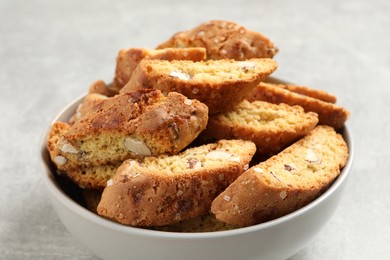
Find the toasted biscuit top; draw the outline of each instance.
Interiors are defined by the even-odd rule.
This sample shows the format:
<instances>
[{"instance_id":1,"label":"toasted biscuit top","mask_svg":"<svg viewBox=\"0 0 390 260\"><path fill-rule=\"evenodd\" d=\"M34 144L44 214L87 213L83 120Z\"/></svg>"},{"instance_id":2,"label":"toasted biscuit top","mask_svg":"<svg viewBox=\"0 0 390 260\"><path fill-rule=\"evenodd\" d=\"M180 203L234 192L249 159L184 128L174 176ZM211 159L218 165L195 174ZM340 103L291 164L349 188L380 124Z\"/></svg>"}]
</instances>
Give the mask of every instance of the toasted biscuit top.
<instances>
[{"instance_id":1,"label":"toasted biscuit top","mask_svg":"<svg viewBox=\"0 0 390 260\"><path fill-rule=\"evenodd\" d=\"M223 20L213 20L202 24L190 30L176 33L166 42L161 44L157 47L158 49L170 47L178 48L191 47L202 47L207 49L207 59L227 59L244 60L254 58L272 58L278 51L277 47L266 37L260 33L249 30L244 27L232 22Z\"/></svg>"},{"instance_id":2,"label":"toasted biscuit top","mask_svg":"<svg viewBox=\"0 0 390 260\"><path fill-rule=\"evenodd\" d=\"M119 90L129 81L131 77L133 72L141 60L146 59L173 60L185 60L200 61L206 59L206 50L203 48L198 48L183 48L179 49L175 48L169 48L157 50L153 50L144 48L139 48L121 49L118 54L117 59L115 75L114 81L113 85L115 89Z\"/></svg>"}]
</instances>

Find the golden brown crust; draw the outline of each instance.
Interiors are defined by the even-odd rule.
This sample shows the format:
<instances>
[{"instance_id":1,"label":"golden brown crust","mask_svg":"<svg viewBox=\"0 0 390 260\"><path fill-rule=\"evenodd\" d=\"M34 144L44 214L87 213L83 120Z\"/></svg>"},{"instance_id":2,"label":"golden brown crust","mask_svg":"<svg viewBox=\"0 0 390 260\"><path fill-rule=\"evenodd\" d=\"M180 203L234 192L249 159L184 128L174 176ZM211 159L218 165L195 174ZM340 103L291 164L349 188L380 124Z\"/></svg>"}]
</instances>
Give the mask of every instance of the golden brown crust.
<instances>
[{"instance_id":1,"label":"golden brown crust","mask_svg":"<svg viewBox=\"0 0 390 260\"><path fill-rule=\"evenodd\" d=\"M105 189L98 207L98 213L103 216L127 225L138 226L158 226L176 223L182 220L189 219L205 214L210 209L211 201L241 174L247 166L255 151L255 146L252 142L239 140L223 140L217 143L189 149L178 155L170 157L164 156L157 158L149 157L139 161L129 160L124 162Z\"/></svg>"},{"instance_id":2,"label":"golden brown crust","mask_svg":"<svg viewBox=\"0 0 390 260\"><path fill-rule=\"evenodd\" d=\"M74 123L80 119L86 114L92 110L98 104L104 100L106 100L108 97L101 94L95 93L90 93L85 96L85 97L82 102L78 106L75 113L69 120L69 124L73 125Z\"/></svg>"},{"instance_id":3,"label":"golden brown crust","mask_svg":"<svg viewBox=\"0 0 390 260\"><path fill-rule=\"evenodd\" d=\"M152 50L144 48L132 48L128 49L121 49L118 54L114 81L113 84L113 88L119 91L130 79L133 72L139 63L142 59L146 59L177 60L185 60L200 61L206 59L206 50L203 48L187 48L181 49L169 48L158 50Z\"/></svg>"},{"instance_id":4,"label":"golden brown crust","mask_svg":"<svg viewBox=\"0 0 390 260\"><path fill-rule=\"evenodd\" d=\"M251 168L243 174L213 201L211 210L216 216L221 221L238 226L247 226L267 221L284 215L294 211L314 200L335 180L346 163L348 156L348 149L344 139L329 126L318 126L307 135L280 153L261 163Z\"/></svg>"},{"instance_id":5,"label":"golden brown crust","mask_svg":"<svg viewBox=\"0 0 390 260\"><path fill-rule=\"evenodd\" d=\"M61 137L59 141L59 154L66 159L66 164L57 164L58 169L67 170L90 167L109 163L114 164L124 161L125 159L166 153L175 154L191 143L206 126L208 118L208 108L197 100L190 100L178 93L171 92L166 98L157 90L141 90L137 92L117 95L98 104L89 112L68 129Z\"/></svg>"},{"instance_id":6,"label":"golden brown crust","mask_svg":"<svg viewBox=\"0 0 390 260\"><path fill-rule=\"evenodd\" d=\"M170 232L187 232L191 233L198 232L210 232L227 230L236 228L236 227L222 222L216 219L213 214L208 213L191 219L181 221L177 223L171 225L157 226L149 227L149 229ZM97 214L97 208L101 198L102 192L101 190L89 189L84 189L82 192L83 200L84 198L85 207L93 213Z\"/></svg>"},{"instance_id":7,"label":"golden brown crust","mask_svg":"<svg viewBox=\"0 0 390 260\"><path fill-rule=\"evenodd\" d=\"M95 81L89 86L87 95L79 105L74 115L69 119L69 123L72 125L87 113L92 110L94 106L101 102L109 97L112 97L119 93L118 92L114 90L102 80L98 80L96 81Z\"/></svg>"},{"instance_id":8,"label":"golden brown crust","mask_svg":"<svg viewBox=\"0 0 390 260\"><path fill-rule=\"evenodd\" d=\"M103 80L96 80L98 81L94 81L89 87L88 90L88 94L94 94L92 93L98 94L109 97L111 97L119 93L114 89L113 89L111 85L107 85Z\"/></svg>"},{"instance_id":9,"label":"golden brown crust","mask_svg":"<svg viewBox=\"0 0 390 260\"><path fill-rule=\"evenodd\" d=\"M177 33L164 43L160 44L157 48L158 49L170 47L176 48L193 47L202 47L207 49L207 59L226 59L245 60L253 58L271 58L276 54L278 50L276 47L268 38L261 34L250 30L233 22L221 20L213 20L202 24L190 30Z\"/></svg>"},{"instance_id":10,"label":"golden brown crust","mask_svg":"<svg viewBox=\"0 0 390 260\"><path fill-rule=\"evenodd\" d=\"M289 84L276 84L265 82L270 85L288 90L295 93L310 97L321 100L325 102L332 103L336 103L337 99L336 96L333 95L325 91L316 89L309 88L305 86L301 86Z\"/></svg>"},{"instance_id":11,"label":"golden brown crust","mask_svg":"<svg viewBox=\"0 0 390 260\"><path fill-rule=\"evenodd\" d=\"M235 108L227 112L211 116L205 131L201 134L203 139L236 139L251 140L256 144L258 153L266 156L274 154L280 151L292 143L312 130L318 122L318 117L316 113L310 112L306 114L300 106L291 106L283 104L278 105L260 101L249 102L244 100Z\"/></svg>"},{"instance_id":12,"label":"golden brown crust","mask_svg":"<svg viewBox=\"0 0 390 260\"><path fill-rule=\"evenodd\" d=\"M262 80L268 77L277 67L277 63L270 59L252 59L247 61L221 60L210 60L206 62L178 61L143 60L135 70L131 79L125 87L121 89L121 93L129 92L144 88L155 88L159 89L164 93L168 93L174 91L181 93L189 98L196 99L206 104L209 108L209 113L213 114L231 109L241 101L246 94Z\"/></svg>"},{"instance_id":13,"label":"golden brown crust","mask_svg":"<svg viewBox=\"0 0 390 260\"><path fill-rule=\"evenodd\" d=\"M277 87L271 84L261 82L261 83L252 90L246 97L249 101L253 101L257 100L264 101L277 104L282 103L290 105L298 105L302 107L307 112L309 111L317 113L319 118L319 124L328 125L338 129L344 125L347 120L349 116L349 112L344 108L334 104L330 103L314 98L295 93L283 88Z\"/></svg>"},{"instance_id":14,"label":"golden brown crust","mask_svg":"<svg viewBox=\"0 0 390 260\"><path fill-rule=\"evenodd\" d=\"M70 128L71 126L67 123L62 122L58 121L53 124L49 132L47 139L47 147L51 159L56 165L60 164L57 162L66 162L66 158L62 157L59 148L59 141L62 135L67 132Z\"/></svg>"}]
</instances>

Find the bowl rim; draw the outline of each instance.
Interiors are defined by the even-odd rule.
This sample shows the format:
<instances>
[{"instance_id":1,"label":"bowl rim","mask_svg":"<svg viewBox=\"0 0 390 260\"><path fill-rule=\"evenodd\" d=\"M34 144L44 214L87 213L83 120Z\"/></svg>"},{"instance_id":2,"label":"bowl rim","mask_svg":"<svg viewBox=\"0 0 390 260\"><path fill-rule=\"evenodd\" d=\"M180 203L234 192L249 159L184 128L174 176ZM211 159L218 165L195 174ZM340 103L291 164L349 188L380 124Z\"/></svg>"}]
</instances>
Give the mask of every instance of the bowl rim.
<instances>
[{"instance_id":1,"label":"bowl rim","mask_svg":"<svg viewBox=\"0 0 390 260\"><path fill-rule=\"evenodd\" d=\"M245 234L251 233L270 228L292 221L297 218L302 217L313 209L317 207L330 197L345 181L349 175L352 167L354 155L354 146L352 136L346 124L338 131L343 137L347 144L349 152L349 156L346 164L337 178L331 186L326 191L313 201L301 208L284 216L262 223L246 227L229 230L206 232L199 232L187 233L155 230L133 227L120 224L104 218L88 210L73 200L59 187L54 178L53 173L47 164L46 160L48 152L46 148L48 134L52 125L60 119L63 114L73 107L74 109L82 100L86 94L82 94L59 112L48 127L45 127L41 136L39 144L40 163L42 167L43 172L42 176L46 187L50 192L49 196L54 195L56 200L61 203L70 210L81 217L96 224L115 231L128 234L137 235L150 238L173 239L189 239L193 240L200 239L211 239L223 237L239 236ZM281 79L279 82L283 82Z\"/></svg>"}]
</instances>

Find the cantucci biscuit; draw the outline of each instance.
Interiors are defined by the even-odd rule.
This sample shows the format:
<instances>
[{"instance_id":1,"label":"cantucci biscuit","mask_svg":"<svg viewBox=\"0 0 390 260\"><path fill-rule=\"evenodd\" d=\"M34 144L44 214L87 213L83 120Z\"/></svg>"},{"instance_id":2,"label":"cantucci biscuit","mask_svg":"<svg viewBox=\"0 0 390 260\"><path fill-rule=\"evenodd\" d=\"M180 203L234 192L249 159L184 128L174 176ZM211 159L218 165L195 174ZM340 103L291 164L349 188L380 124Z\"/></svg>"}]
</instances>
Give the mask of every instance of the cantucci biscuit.
<instances>
[{"instance_id":1,"label":"cantucci biscuit","mask_svg":"<svg viewBox=\"0 0 390 260\"><path fill-rule=\"evenodd\" d=\"M95 81L89 86L87 96L83 99L82 103L79 104L75 113L69 120L69 124L73 124L83 116L90 111L91 111L94 106L104 100L117 94L118 94L118 92L114 90L102 80L99 80Z\"/></svg>"},{"instance_id":2,"label":"cantucci biscuit","mask_svg":"<svg viewBox=\"0 0 390 260\"><path fill-rule=\"evenodd\" d=\"M223 60L210 60L205 62L150 60L142 60L134 72L132 77L125 87L121 89L121 93L131 92L143 88L155 88L161 90L164 94L173 91L181 93L189 98L198 100L209 106L209 113L213 114L230 109L239 103L260 81L265 79L277 68L277 64L274 60L268 59L253 59L245 61Z\"/></svg>"},{"instance_id":3,"label":"cantucci biscuit","mask_svg":"<svg viewBox=\"0 0 390 260\"><path fill-rule=\"evenodd\" d=\"M104 96L111 97L117 94L118 94L118 92L117 90L113 88L112 84L107 84L102 80L96 80L89 86L88 90L88 94L93 94L91 93L99 94Z\"/></svg>"},{"instance_id":4,"label":"cantucci biscuit","mask_svg":"<svg viewBox=\"0 0 390 260\"><path fill-rule=\"evenodd\" d=\"M252 89L252 91L248 94L246 98L251 101L259 100L277 104L282 103L290 105L298 105L302 107L306 112L311 111L317 113L319 118L319 124L329 125L337 129L344 125L347 120L349 116L349 112L344 108L335 104L323 101L319 99L304 95L296 93L268 83L261 82L259 85Z\"/></svg>"},{"instance_id":5,"label":"cantucci biscuit","mask_svg":"<svg viewBox=\"0 0 390 260\"><path fill-rule=\"evenodd\" d=\"M132 48L128 49L121 49L118 54L116 62L116 67L115 76L113 84L114 89L118 91L129 81L134 70L142 59L150 59L173 60L185 60L200 61L206 59L206 50L203 48L184 48L180 49L174 48L169 48L158 50L154 50L143 48Z\"/></svg>"},{"instance_id":6,"label":"cantucci biscuit","mask_svg":"<svg viewBox=\"0 0 390 260\"><path fill-rule=\"evenodd\" d=\"M337 99L336 96L333 95L323 90L315 89L304 86L298 85L289 84L275 83L269 82L268 79L263 83L268 83L266 84L270 85L284 89L306 96L321 100L325 102L332 103L336 103Z\"/></svg>"},{"instance_id":7,"label":"cantucci biscuit","mask_svg":"<svg viewBox=\"0 0 390 260\"><path fill-rule=\"evenodd\" d=\"M102 190L106 186L106 182L114 175L121 162L113 164L109 163L104 165L96 166L82 166L71 169L65 170L58 170L58 173L67 177L74 183L80 187L84 189L98 189ZM71 126L67 123L59 122L55 122L52 127L48 137L48 141L47 146L51 159L58 169L63 169L62 165L67 164L67 159L61 155L61 151L59 151L59 143L62 136L64 134L69 130Z\"/></svg>"},{"instance_id":8,"label":"cantucci biscuit","mask_svg":"<svg viewBox=\"0 0 390 260\"><path fill-rule=\"evenodd\" d=\"M107 99L108 99L108 97L104 95L96 93L91 93L86 95L82 102L78 106L76 110L76 113L69 119L69 123L72 125L86 114L92 110L94 106Z\"/></svg>"},{"instance_id":9,"label":"cantucci biscuit","mask_svg":"<svg viewBox=\"0 0 390 260\"><path fill-rule=\"evenodd\" d=\"M47 138L47 148L49 152L50 157L52 161L57 167L59 166L67 163L67 159L61 155L59 148L59 143L61 136L69 130L71 126L70 124L58 121L59 122L56 122L52 125Z\"/></svg>"},{"instance_id":10,"label":"cantucci biscuit","mask_svg":"<svg viewBox=\"0 0 390 260\"><path fill-rule=\"evenodd\" d=\"M176 48L195 47L204 47L207 51L207 59L226 59L245 60L253 58L272 58L278 51L277 47L266 37L259 33L250 30L233 22L222 20L212 20L187 31L179 32L174 35L166 42L161 44L157 47L158 49L170 47Z\"/></svg>"},{"instance_id":11,"label":"cantucci biscuit","mask_svg":"<svg viewBox=\"0 0 390 260\"><path fill-rule=\"evenodd\" d=\"M213 214L208 213L194 218L189 219L180 221L180 222L169 225L148 227L148 229L170 232L187 232L191 233L198 232L208 232L228 230L236 228L236 227L217 220ZM82 195L84 202L85 207L92 212L97 214L97 208L99 203L101 199L102 191L93 189L83 189Z\"/></svg>"},{"instance_id":12,"label":"cantucci biscuit","mask_svg":"<svg viewBox=\"0 0 390 260\"><path fill-rule=\"evenodd\" d=\"M260 223L277 218L294 211L302 207L315 199L335 180L346 163L348 156L348 148L341 135L337 134L331 126L316 126L309 134L287 148L280 153L257 165L252 167L243 174L213 201L211 211L215 214L217 219L226 223L237 226L247 226Z\"/></svg>"},{"instance_id":13,"label":"cantucci biscuit","mask_svg":"<svg viewBox=\"0 0 390 260\"><path fill-rule=\"evenodd\" d=\"M246 169L256 149L252 142L240 140L222 140L217 143L191 148L177 155L172 156L146 157L140 160L127 160L122 164L113 178L108 181L107 186L104 190L97 210L100 215L114 220L123 224L135 226L158 226L176 223L182 220L190 219L204 214L209 211L212 200L240 175Z\"/></svg>"},{"instance_id":14,"label":"cantucci biscuit","mask_svg":"<svg viewBox=\"0 0 390 260\"><path fill-rule=\"evenodd\" d=\"M229 111L215 115L210 116L206 129L202 134L202 138L207 139L240 139L253 141L257 147L257 154L267 155L277 153L290 144L311 131L315 127L318 122L318 117L316 113L310 112L306 114L300 106L291 106L283 104L278 105L260 101L250 102L244 100L236 107Z\"/></svg>"},{"instance_id":15,"label":"cantucci biscuit","mask_svg":"<svg viewBox=\"0 0 390 260\"><path fill-rule=\"evenodd\" d=\"M97 189L101 190L105 188L107 182L116 172L118 168L121 164L121 161L116 163L112 164L111 163L103 165L86 167L81 167L64 171L63 173L82 189Z\"/></svg>"},{"instance_id":16,"label":"cantucci biscuit","mask_svg":"<svg viewBox=\"0 0 390 260\"><path fill-rule=\"evenodd\" d=\"M176 154L193 141L206 126L208 118L208 110L206 106L197 100L191 100L180 94L172 92L165 96L158 90L148 90L120 94L102 101L80 119L59 137L56 153L52 154L52 159L63 157L65 163L55 163L60 170L67 170L107 164L115 164L130 158L134 158L152 155L166 154Z\"/></svg>"}]
</instances>

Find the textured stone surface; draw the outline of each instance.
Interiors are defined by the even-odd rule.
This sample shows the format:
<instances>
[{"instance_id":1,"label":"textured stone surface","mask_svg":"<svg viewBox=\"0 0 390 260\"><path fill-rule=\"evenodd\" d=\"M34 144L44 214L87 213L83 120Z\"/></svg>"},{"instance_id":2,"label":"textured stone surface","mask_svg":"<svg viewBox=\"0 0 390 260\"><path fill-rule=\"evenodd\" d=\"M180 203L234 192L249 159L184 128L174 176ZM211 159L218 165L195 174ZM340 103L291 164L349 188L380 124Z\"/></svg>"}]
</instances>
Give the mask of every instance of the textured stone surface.
<instances>
[{"instance_id":1,"label":"textured stone surface","mask_svg":"<svg viewBox=\"0 0 390 260\"><path fill-rule=\"evenodd\" d=\"M53 1L37 0L24 1L2 0L0 6L0 108L2 112L0 128L0 259L97 259L72 237L61 223L49 203L40 175L38 144L41 135L53 118L64 106L84 92L90 83L97 79L112 80L116 54L121 47L154 47L177 31L190 28L205 20L221 18L231 20L268 35L281 49L276 59L279 63L279 69L274 75L293 82L326 90L338 96L339 103L349 109L352 115L348 123L354 138L356 151L355 162L344 197L337 212L317 237L292 259L390 259L390 224L390 201L388 197L389 168L386 162L390 159L390 117L389 86L390 56L389 52L390 2L386 0L308 1L224 1L219 5L200 0L188 3L178 0L147 2L143 1L88 1L66 0Z\"/></svg>"}]
</instances>

